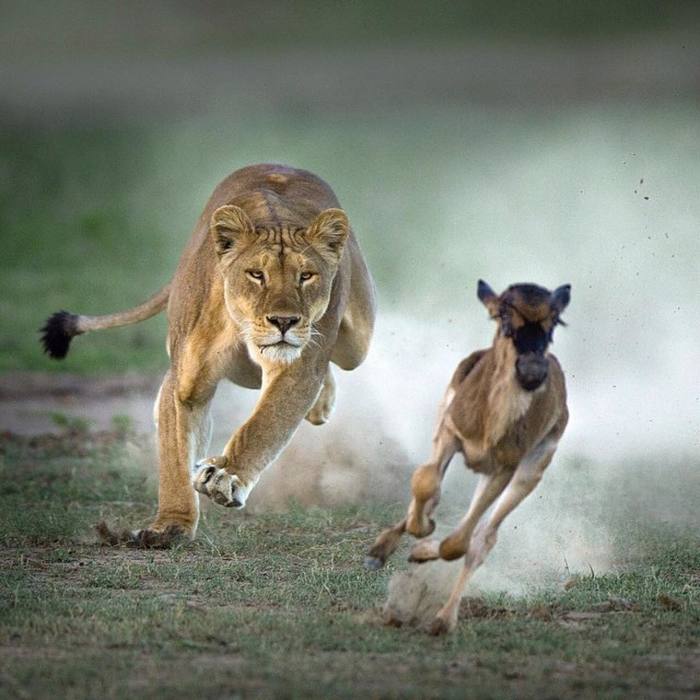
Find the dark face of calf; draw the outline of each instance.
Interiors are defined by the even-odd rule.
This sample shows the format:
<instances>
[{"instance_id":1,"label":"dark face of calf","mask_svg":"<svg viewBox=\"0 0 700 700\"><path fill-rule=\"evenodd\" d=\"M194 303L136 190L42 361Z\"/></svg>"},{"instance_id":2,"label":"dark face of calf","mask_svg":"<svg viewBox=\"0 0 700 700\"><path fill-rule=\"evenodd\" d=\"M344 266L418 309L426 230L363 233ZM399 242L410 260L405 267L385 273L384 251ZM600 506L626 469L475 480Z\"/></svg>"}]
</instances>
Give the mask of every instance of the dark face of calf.
<instances>
[{"instance_id":1,"label":"dark face of calf","mask_svg":"<svg viewBox=\"0 0 700 700\"><path fill-rule=\"evenodd\" d=\"M547 349L551 342L555 326L563 323L559 316L570 301L570 285L563 285L552 292L535 284L518 284L512 285L500 295L496 295L486 283L480 280L478 287L478 296L488 309L491 315L499 324L498 335L510 339L516 350L515 374L520 386L527 391L533 391L542 385L547 379L549 364Z\"/></svg>"},{"instance_id":2,"label":"dark face of calf","mask_svg":"<svg viewBox=\"0 0 700 700\"><path fill-rule=\"evenodd\" d=\"M528 391L532 391L538 388L547 378L549 363L545 354L551 338L551 332L544 329L540 323L534 322L528 322L513 331L511 336L517 352L517 358L515 366L517 379L522 388Z\"/></svg>"}]
</instances>

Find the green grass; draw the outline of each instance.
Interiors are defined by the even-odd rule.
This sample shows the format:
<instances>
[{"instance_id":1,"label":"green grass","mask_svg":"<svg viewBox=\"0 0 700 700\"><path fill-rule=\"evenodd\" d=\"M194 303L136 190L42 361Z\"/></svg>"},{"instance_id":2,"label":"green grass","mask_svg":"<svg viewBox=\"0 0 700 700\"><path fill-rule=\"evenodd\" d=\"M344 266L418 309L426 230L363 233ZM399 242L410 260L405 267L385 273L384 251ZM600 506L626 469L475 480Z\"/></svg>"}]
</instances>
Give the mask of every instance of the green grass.
<instances>
[{"instance_id":1,"label":"green grass","mask_svg":"<svg viewBox=\"0 0 700 700\"><path fill-rule=\"evenodd\" d=\"M235 118L214 112L209 116L102 126L8 127L0 135L0 222L4 253L0 258L0 371L37 370L89 373L163 370L165 318L77 339L65 363L51 362L40 353L37 330L49 313L62 308L83 313L107 313L139 303L170 278L201 209L216 183L237 167L261 161L285 162L312 169L331 183L349 214L378 284L380 312L403 312L413 318L464 326L464 349L488 339L488 326L472 326L475 280L483 276L499 288L514 281L530 280L551 286L571 281L576 295L566 317L576 334L558 334L567 358L599 366L612 350L599 344L584 346L579 339L593 336L623 348L629 363L648 366L647 342L629 343L629 329L620 319L647 319L634 333L664 336L673 315L692 316L698 304L695 294L697 239L694 223L700 212L694 186L700 136L697 106L682 101L639 108L634 104L522 109L518 112L472 105L436 105L408 111L306 114L289 107L273 114L249 114L243 107ZM685 338L692 327L683 323Z\"/></svg>"},{"instance_id":2,"label":"green grass","mask_svg":"<svg viewBox=\"0 0 700 700\"><path fill-rule=\"evenodd\" d=\"M2 673L0 697L192 697L244 696L333 697L580 697L681 697L699 689L700 555L697 536L684 530L633 523L614 542L622 563L609 574L579 577L572 589L545 587L518 598L495 592L465 606L456 634L446 639L432 639L416 629L383 627L378 613L391 572L406 566L400 557L377 575L361 568L362 553L379 529L397 516L398 506L343 507L332 510L291 506L283 512L252 515L206 506L196 542L164 552L99 547L91 528L101 517L133 526L146 522L155 504L155 487L147 452L122 434L93 434L73 428L60 438L2 438L0 469L0 649ZM606 601L621 599L626 607L606 612Z\"/></svg>"},{"instance_id":3,"label":"green grass","mask_svg":"<svg viewBox=\"0 0 700 700\"><path fill-rule=\"evenodd\" d=\"M178 253L173 250L169 258L153 260L156 250L161 257L165 249L163 233L148 220L148 208L140 214L141 222L129 221L135 173L144 165L138 158L142 144L135 133L123 134L116 130L66 130L58 135L47 133L6 132L0 140L0 155L10 175L0 188L0 217L9 252L2 263L2 286L6 294L1 306L5 325L0 344L0 371L19 368L75 369L78 364L84 370L120 366L120 356L128 355L133 369L157 367L162 353L165 324L162 318L137 327L112 331L81 349L77 363L70 359L62 367L40 356L37 330L49 312L63 308L83 310L87 313L105 313L140 302L147 289L155 290L168 279L168 268L173 269Z\"/></svg>"}]
</instances>

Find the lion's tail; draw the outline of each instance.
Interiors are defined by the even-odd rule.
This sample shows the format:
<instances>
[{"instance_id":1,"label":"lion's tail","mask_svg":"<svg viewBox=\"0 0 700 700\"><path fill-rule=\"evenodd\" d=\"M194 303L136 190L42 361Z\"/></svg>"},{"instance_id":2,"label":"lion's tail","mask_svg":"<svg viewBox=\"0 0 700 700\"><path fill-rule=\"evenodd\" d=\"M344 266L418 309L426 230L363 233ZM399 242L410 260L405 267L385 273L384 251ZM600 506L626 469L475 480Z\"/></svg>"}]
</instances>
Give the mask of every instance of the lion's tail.
<instances>
[{"instance_id":1,"label":"lion's tail","mask_svg":"<svg viewBox=\"0 0 700 700\"><path fill-rule=\"evenodd\" d=\"M89 331L125 326L145 320L159 313L166 307L170 292L170 282L145 302L133 308L112 314L100 316L77 315L66 311L60 311L53 314L48 318L44 326L40 329L41 339L45 352L53 359L62 359L67 355L72 338Z\"/></svg>"}]
</instances>

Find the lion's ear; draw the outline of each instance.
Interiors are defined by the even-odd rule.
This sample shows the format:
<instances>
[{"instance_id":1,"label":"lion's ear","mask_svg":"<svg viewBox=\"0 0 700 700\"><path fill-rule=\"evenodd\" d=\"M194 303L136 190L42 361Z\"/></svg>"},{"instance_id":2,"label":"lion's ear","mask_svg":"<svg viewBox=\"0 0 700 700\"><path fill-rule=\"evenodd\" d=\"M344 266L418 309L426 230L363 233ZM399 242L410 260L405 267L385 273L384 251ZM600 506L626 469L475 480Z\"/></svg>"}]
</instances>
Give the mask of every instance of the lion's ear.
<instances>
[{"instance_id":1,"label":"lion's ear","mask_svg":"<svg viewBox=\"0 0 700 700\"><path fill-rule=\"evenodd\" d=\"M321 212L309 228L307 235L309 242L317 248L324 256L336 262L340 259L349 231L349 224L347 216L343 210L332 207Z\"/></svg>"},{"instance_id":2,"label":"lion's ear","mask_svg":"<svg viewBox=\"0 0 700 700\"><path fill-rule=\"evenodd\" d=\"M217 254L222 256L247 239L252 239L254 235L254 228L250 219L244 210L234 205L225 205L215 210L210 220L210 232L212 236Z\"/></svg>"}]
</instances>

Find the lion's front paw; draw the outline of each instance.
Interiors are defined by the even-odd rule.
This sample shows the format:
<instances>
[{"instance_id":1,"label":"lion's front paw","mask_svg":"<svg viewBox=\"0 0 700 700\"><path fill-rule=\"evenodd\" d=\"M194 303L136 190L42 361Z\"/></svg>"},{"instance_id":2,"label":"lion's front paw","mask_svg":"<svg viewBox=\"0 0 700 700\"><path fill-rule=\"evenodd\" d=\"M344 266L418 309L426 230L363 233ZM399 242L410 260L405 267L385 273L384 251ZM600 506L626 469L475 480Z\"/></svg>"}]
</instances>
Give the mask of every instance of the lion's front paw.
<instances>
[{"instance_id":1,"label":"lion's front paw","mask_svg":"<svg viewBox=\"0 0 700 700\"><path fill-rule=\"evenodd\" d=\"M319 405L318 403L312 407L305 417L307 421L313 425L318 426L323 425L329 421L332 411L332 406Z\"/></svg>"},{"instance_id":2,"label":"lion's front paw","mask_svg":"<svg viewBox=\"0 0 700 700\"><path fill-rule=\"evenodd\" d=\"M255 484L254 480L245 485L238 476L230 473L217 465L225 462L225 457L217 457L199 461L195 466L192 478L193 487L198 492L211 498L217 503L226 507L243 508L250 492Z\"/></svg>"}]
</instances>

